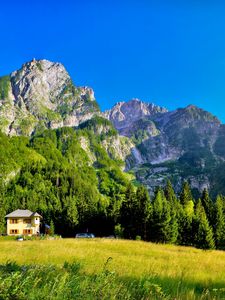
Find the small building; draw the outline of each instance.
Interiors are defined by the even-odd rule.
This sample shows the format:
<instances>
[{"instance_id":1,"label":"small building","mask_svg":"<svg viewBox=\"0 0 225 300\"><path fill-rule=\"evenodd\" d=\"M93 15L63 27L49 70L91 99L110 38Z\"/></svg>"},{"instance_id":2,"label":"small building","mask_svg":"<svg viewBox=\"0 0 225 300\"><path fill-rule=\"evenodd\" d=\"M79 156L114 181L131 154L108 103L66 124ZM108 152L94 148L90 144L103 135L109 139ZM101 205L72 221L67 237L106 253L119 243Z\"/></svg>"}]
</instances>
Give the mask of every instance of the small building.
<instances>
[{"instance_id":1,"label":"small building","mask_svg":"<svg viewBox=\"0 0 225 300\"><path fill-rule=\"evenodd\" d=\"M33 212L29 210L22 210L18 209L5 216L7 219L7 235L38 235L40 232L40 220L42 217L37 212Z\"/></svg>"}]
</instances>

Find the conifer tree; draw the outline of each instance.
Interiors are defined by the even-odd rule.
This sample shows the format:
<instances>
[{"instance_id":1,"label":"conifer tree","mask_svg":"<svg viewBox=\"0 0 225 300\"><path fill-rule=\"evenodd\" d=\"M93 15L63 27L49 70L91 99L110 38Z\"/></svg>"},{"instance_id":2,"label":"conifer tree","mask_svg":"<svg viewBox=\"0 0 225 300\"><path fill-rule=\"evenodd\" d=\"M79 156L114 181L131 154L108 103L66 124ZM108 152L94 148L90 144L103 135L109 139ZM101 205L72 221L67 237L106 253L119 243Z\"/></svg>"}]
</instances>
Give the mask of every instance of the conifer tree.
<instances>
[{"instance_id":1,"label":"conifer tree","mask_svg":"<svg viewBox=\"0 0 225 300\"><path fill-rule=\"evenodd\" d=\"M185 206L189 201L193 201L193 198L190 187L187 181L186 180L183 184L182 189L180 196L180 201L183 206Z\"/></svg>"},{"instance_id":2,"label":"conifer tree","mask_svg":"<svg viewBox=\"0 0 225 300\"><path fill-rule=\"evenodd\" d=\"M176 206L177 204L177 198L172 185L170 180L168 180L166 185L164 189L164 193L166 198L168 202Z\"/></svg>"},{"instance_id":3,"label":"conifer tree","mask_svg":"<svg viewBox=\"0 0 225 300\"><path fill-rule=\"evenodd\" d=\"M138 234L145 240L147 240L148 233L147 231L147 227L150 217L151 217L152 209L150 201L150 197L148 192L146 188L143 186L139 186L136 192L136 197L138 210L136 216L137 219L136 219L139 230Z\"/></svg>"},{"instance_id":4,"label":"conifer tree","mask_svg":"<svg viewBox=\"0 0 225 300\"><path fill-rule=\"evenodd\" d=\"M216 200L215 207L215 233L216 247L219 249L225 249L225 212L224 201L222 197L222 196L218 195Z\"/></svg>"},{"instance_id":5,"label":"conifer tree","mask_svg":"<svg viewBox=\"0 0 225 300\"><path fill-rule=\"evenodd\" d=\"M152 206L153 206L153 210L151 224L151 229L150 236L152 241L161 242L165 243L168 242L175 242L177 235L175 230L177 229L175 215L171 216L171 207L169 203L166 199L163 191L160 187L156 192L155 195Z\"/></svg>"},{"instance_id":6,"label":"conifer tree","mask_svg":"<svg viewBox=\"0 0 225 300\"><path fill-rule=\"evenodd\" d=\"M202 205L204 208L208 219L211 226L213 223L213 214L214 208L213 203L210 197L207 189L204 189L201 197L201 201Z\"/></svg>"},{"instance_id":7,"label":"conifer tree","mask_svg":"<svg viewBox=\"0 0 225 300\"><path fill-rule=\"evenodd\" d=\"M192 224L194 213L194 203L190 187L188 183L184 182L182 190L180 196L180 202L182 206L182 208L179 220L179 236L178 240L180 244L188 245L192 245L193 243L193 239Z\"/></svg>"},{"instance_id":8,"label":"conifer tree","mask_svg":"<svg viewBox=\"0 0 225 300\"><path fill-rule=\"evenodd\" d=\"M213 231L210 225L209 224L205 211L200 199L199 199L196 205L195 220L196 226L194 226L196 230L195 235L195 245L200 248L205 249L214 249L215 247L215 243L213 235Z\"/></svg>"},{"instance_id":9,"label":"conifer tree","mask_svg":"<svg viewBox=\"0 0 225 300\"><path fill-rule=\"evenodd\" d=\"M179 222L178 224L179 213L178 208L170 204L170 213L171 217L170 226L170 238L169 242L172 243L176 243L178 238L179 232Z\"/></svg>"},{"instance_id":10,"label":"conifer tree","mask_svg":"<svg viewBox=\"0 0 225 300\"><path fill-rule=\"evenodd\" d=\"M125 194L125 198L121 206L121 217L120 221L121 225L124 229L124 237L127 238L133 239L135 238L137 234L136 225L137 222L136 217L136 213L138 209L137 207L137 203L136 196L133 185L129 184L127 187Z\"/></svg>"},{"instance_id":11,"label":"conifer tree","mask_svg":"<svg viewBox=\"0 0 225 300\"><path fill-rule=\"evenodd\" d=\"M157 242L160 241L161 237L159 234L160 232L161 226L161 222L163 211L163 206L162 191L161 189L157 189L155 192L155 193L152 205L153 209L152 220L151 218L150 229L150 238L153 242Z\"/></svg>"}]
</instances>

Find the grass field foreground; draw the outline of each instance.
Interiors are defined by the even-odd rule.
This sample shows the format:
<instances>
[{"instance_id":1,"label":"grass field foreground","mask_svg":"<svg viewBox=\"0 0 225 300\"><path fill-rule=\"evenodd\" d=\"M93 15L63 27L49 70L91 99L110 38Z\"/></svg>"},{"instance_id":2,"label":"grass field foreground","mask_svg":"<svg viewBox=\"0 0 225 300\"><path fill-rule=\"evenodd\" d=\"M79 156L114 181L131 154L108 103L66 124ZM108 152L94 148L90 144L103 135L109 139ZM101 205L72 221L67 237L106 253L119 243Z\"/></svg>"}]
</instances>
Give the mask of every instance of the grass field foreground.
<instances>
[{"instance_id":1,"label":"grass field foreground","mask_svg":"<svg viewBox=\"0 0 225 300\"><path fill-rule=\"evenodd\" d=\"M28 294L29 288L24 291L26 283L22 288L20 299L42 299L42 294L44 299L87 299L225 299L225 251L204 251L189 247L156 244L139 241L100 239L70 239L27 241L19 242L0 239L0 278L2 283L5 281L9 282L15 274L24 279L28 283L38 281L36 287L30 290L34 295ZM5 291L3 286L0 282L0 299L6 299L11 287L15 285L15 277L12 284ZM18 279L18 285L24 281Z\"/></svg>"}]
</instances>

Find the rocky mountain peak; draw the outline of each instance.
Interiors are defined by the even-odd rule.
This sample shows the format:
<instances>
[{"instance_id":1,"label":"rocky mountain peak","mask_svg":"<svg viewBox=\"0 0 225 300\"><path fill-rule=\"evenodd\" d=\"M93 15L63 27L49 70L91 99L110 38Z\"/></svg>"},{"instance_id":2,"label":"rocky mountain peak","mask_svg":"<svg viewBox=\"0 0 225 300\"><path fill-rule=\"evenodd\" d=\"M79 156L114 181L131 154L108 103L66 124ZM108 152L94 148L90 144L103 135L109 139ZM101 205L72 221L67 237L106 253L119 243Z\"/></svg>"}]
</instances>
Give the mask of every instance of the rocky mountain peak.
<instances>
[{"instance_id":1,"label":"rocky mountain peak","mask_svg":"<svg viewBox=\"0 0 225 300\"><path fill-rule=\"evenodd\" d=\"M33 60L22 65L21 69L12 72L10 76L6 76L0 79L0 89L1 93L0 108L0 129L6 133L12 135L29 135L38 130L46 128L56 128L64 126L75 126L99 113L99 109L94 97L94 93L92 89L87 87L76 87L73 83L68 73L65 68L61 63L53 62L46 60L37 60Z\"/></svg>"},{"instance_id":2,"label":"rocky mountain peak","mask_svg":"<svg viewBox=\"0 0 225 300\"><path fill-rule=\"evenodd\" d=\"M153 116L157 114L161 114L167 112L167 109L164 108L156 105L152 103L147 103L140 100L136 98L134 98L127 102L118 102L112 109L107 111L104 113L105 117L111 121L117 129L121 132L126 128L133 125L132 124L132 123L143 118L144 117L148 117Z\"/></svg>"},{"instance_id":3,"label":"rocky mountain peak","mask_svg":"<svg viewBox=\"0 0 225 300\"><path fill-rule=\"evenodd\" d=\"M220 120L215 116L209 112L202 109L194 105L188 105L187 107L183 108L177 109L175 114L174 115L175 118L178 118L182 121L180 122L184 121L193 123L205 122L210 123L214 123L218 125L221 124Z\"/></svg>"},{"instance_id":4,"label":"rocky mountain peak","mask_svg":"<svg viewBox=\"0 0 225 300\"><path fill-rule=\"evenodd\" d=\"M11 81L13 94L15 97L16 104L17 102L20 107L24 104L31 113L35 115L39 113L40 106L43 105L49 109L55 109L56 105L56 101L66 86L70 81L69 75L62 64L58 63L54 63L47 60L37 60L33 59L32 61L24 64L20 70L16 71L11 74Z\"/></svg>"}]
</instances>

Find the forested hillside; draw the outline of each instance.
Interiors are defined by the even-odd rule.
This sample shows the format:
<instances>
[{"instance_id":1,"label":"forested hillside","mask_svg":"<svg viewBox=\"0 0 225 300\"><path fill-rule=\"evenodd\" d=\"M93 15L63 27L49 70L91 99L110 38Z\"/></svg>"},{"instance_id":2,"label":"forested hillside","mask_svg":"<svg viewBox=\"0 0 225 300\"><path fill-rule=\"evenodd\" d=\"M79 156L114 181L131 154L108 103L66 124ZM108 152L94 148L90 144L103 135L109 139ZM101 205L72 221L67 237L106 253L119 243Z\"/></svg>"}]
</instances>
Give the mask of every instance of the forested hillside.
<instances>
[{"instance_id":1,"label":"forested hillside","mask_svg":"<svg viewBox=\"0 0 225 300\"><path fill-rule=\"evenodd\" d=\"M157 188L154 195L150 199L147 189L140 185L134 187L132 175L122 172L123 162L109 156L102 144L117 134L109 124L108 132L96 134L102 119L94 119L78 128L63 128L55 130L47 130L30 138L20 137L7 137L4 133L0 135L1 159L1 208L0 212L1 226L1 232L4 232L4 216L11 211L20 208L38 211L43 217L43 223L53 223L57 233L66 236L74 236L76 232L89 230L99 236L104 236L112 234L131 239L139 238L156 242L171 243L186 245L192 245L202 248L218 248L223 249L225 245L225 202L224 197L218 196L214 204L205 189L200 200L194 199L188 183L184 183L181 193L177 198L170 181L165 188ZM84 138L89 144L90 152L84 150L81 145Z\"/></svg>"},{"instance_id":2,"label":"forested hillside","mask_svg":"<svg viewBox=\"0 0 225 300\"><path fill-rule=\"evenodd\" d=\"M110 158L105 149L101 146L101 142L105 139L103 134L96 135L93 130L89 130L85 128L76 130L69 128L64 128L56 130L50 130L46 131L42 134L33 136L32 138L16 137L9 138L3 134L0 135L1 159L0 165L1 171L1 223L4 219L4 214L19 207L39 211L44 217L45 222L49 224L52 219L55 224L56 231L65 235L70 234L74 234L76 228L82 228L86 230L89 226L100 234L104 234L104 230L109 231L113 231L113 224L116 219L121 202L124 198L125 191L129 181L127 175L121 171L122 162L114 158ZM91 154L80 146L83 140L89 143ZM108 131L108 138L117 133ZM103 226L107 216L107 227Z\"/></svg>"}]
</instances>

